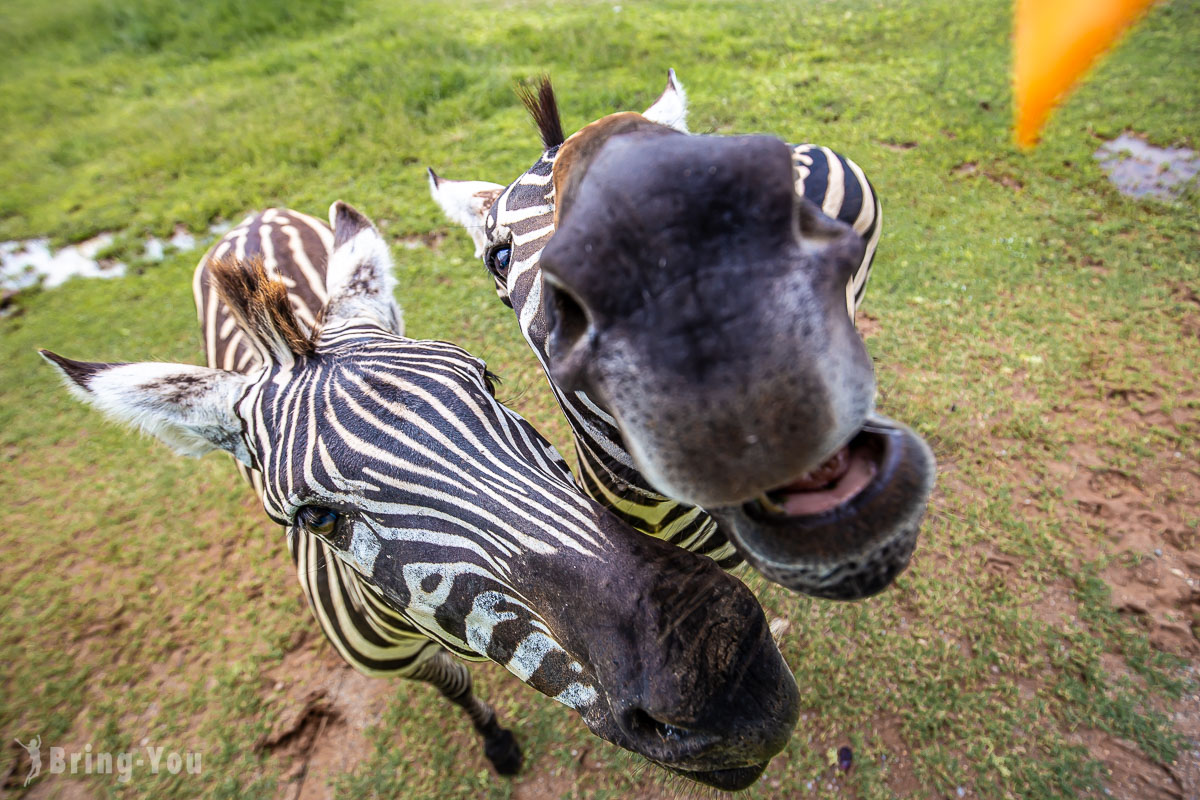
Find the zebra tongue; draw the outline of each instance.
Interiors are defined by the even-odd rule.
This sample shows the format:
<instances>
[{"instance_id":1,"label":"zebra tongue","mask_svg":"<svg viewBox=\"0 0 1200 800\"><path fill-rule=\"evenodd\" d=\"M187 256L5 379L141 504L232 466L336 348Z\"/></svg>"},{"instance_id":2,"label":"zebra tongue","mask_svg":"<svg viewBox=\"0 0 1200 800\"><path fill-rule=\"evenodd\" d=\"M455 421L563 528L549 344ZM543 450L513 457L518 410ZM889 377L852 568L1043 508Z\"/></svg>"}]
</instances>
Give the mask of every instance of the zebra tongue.
<instances>
[{"instance_id":1,"label":"zebra tongue","mask_svg":"<svg viewBox=\"0 0 1200 800\"><path fill-rule=\"evenodd\" d=\"M794 481L771 492L772 499L782 512L790 516L812 515L827 512L839 506L857 494L870 483L876 472L876 463L861 452L853 452L847 447L842 449L820 466Z\"/></svg>"}]
</instances>

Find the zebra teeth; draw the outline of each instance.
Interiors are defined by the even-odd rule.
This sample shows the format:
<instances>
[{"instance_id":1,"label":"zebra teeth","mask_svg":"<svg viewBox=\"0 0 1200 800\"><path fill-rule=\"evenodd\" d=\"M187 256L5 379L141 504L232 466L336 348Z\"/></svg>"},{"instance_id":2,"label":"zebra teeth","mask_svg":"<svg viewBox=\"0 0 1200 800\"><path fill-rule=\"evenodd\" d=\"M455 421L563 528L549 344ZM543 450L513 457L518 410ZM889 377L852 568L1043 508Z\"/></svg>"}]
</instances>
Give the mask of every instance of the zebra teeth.
<instances>
[{"instance_id":1,"label":"zebra teeth","mask_svg":"<svg viewBox=\"0 0 1200 800\"><path fill-rule=\"evenodd\" d=\"M864 428L853 440L820 465L785 485L761 493L742 507L760 516L777 520L812 516L832 512L850 502L876 480L880 467L878 446L872 443L874 432Z\"/></svg>"},{"instance_id":2,"label":"zebra teeth","mask_svg":"<svg viewBox=\"0 0 1200 800\"><path fill-rule=\"evenodd\" d=\"M822 464L788 484L775 490L775 494L786 493L794 493L819 490L827 488L835 484L847 473L851 465L851 459L850 446L844 446Z\"/></svg>"},{"instance_id":3,"label":"zebra teeth","mask_svg":"<svg viewBox=\"0 0 1200 800\"><path fill-rule=\"evenodd\" d=\"M763 511L773 515L782 516L786 516L787 512L784 508L769 497L769 494L764 492L759 494L755 499L755 501Z\"/></svg>"}]
</instances>

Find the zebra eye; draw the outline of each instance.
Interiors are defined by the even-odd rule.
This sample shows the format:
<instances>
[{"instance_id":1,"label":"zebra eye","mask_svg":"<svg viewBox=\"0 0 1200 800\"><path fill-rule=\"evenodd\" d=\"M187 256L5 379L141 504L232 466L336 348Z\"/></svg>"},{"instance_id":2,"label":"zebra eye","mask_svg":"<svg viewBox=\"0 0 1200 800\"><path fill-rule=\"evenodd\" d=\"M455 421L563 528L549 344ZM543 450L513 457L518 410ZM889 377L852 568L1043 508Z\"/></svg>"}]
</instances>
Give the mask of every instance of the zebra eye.
<instances>
[{"instance_id":1,"label":"zebra eye","mask_svg":"<svg viewBox=\"0 0 1200 800\"><path fill-rule=\"evenodd\" d=\"M304 506L298 513L296 519L298 524L311 534L327 537L332 534L337 524L339 516L335 511L327 508L315 506Z\"/></svg>"},{"instance_id":2,"label":"zebra eye","mask_svg":"<svg viewBox=\"0 0 1200 800\"><path fill-rule=\"evenodd\" d=\"M487 253L485 257L485 263L487 267L492 273L502 277L507 273L510 264L511 254L511 243L506 242L492 247Z\"/></svg>"}]
</instances>

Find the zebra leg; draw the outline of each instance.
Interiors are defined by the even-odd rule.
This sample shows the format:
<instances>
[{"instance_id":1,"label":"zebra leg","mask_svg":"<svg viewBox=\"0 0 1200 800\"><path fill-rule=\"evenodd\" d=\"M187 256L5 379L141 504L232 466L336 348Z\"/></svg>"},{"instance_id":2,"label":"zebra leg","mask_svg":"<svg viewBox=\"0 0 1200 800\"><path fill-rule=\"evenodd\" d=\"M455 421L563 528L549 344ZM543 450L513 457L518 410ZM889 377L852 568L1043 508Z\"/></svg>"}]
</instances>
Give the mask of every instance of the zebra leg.
<instances>
[{"instance_id":1,"label":"zebra leg","mask_svg":"<svg viewBox=\"0 0 1200 800\"><path fill-rule=\"evenodd\" d=\"M498 724L495 709L473 693L473 683L468 668L443 650L420 665L408 678L432 684L445 697L465 711L477 732L483 739L485 755L500 775L509 776L517 774L522 766L522 753L512 733Z\"/></svg>"},{"instance_id":2,"label":"zebra leg","mask_svg":"<svg viewBox=\"0 0 1200 800\"><path fill-rule=\"evenodd\" d=\"M429 683L452 702L464 709L478 734L483 738L485 755L500 775L515 775L521 767L522 755L513 735L498 724L494 708L474 695L471 675L464 665L422 634L400 615L386 605L357 573L344 566L322 541L291 528L288 541L302 589L322 630L344 660L364 674L376 676L390 675Z\"/></svg>"},{"instance_id":3,"label":"zebra leg","mask_svg":"<svg viewBox=\"0 0 1200 800\"><path fill-rule=\"evenodd\" d=\"M343 565L321 540L291 529L288 540L302 589L323 632L346 662L366 675L402 677L432 684L441 694L466 711L475 729L484 741L484 753L500 775L515 775L521 767L522 755L513 735L497 723L494 709L473 694L473 683L467 668L446 651L423 635L400 615L380 600L358 574Z\"/></svg>"}]
</instances>

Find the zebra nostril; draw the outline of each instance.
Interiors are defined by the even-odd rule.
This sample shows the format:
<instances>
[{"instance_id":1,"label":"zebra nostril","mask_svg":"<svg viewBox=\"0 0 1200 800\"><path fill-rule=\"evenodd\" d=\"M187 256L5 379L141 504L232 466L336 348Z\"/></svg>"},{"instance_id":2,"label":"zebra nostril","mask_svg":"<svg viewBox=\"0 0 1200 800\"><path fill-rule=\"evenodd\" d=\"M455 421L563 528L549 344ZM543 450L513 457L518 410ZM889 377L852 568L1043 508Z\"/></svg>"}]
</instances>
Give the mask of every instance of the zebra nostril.
<instances>
[{"instance_id":1,"label":"zebra nostril","mask_svg":"<svg viewBox=\"0 0 1200 800\"><path fill-rule=\"evenodd\" d=\"M664 742L678 742L689 736L691 732L686 729L657 719L644 710L637 708L628 713L625 720L627 730L637 738L657 738Z\"/></svg>"},{"instance_id":2,"label":"zebra nostril","mask_svg":"<svg viewBox=\"0 0 1200 800\"><path fill-rule=\"evenodd\" d=\"M580 303L568 290L548 282L547 287L550 310L550 325L556 348L565 353L585 334L589 326L587 314Z\"/></svg>"}]
</instances>

